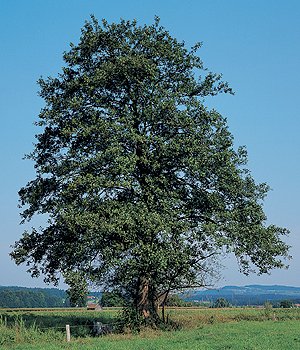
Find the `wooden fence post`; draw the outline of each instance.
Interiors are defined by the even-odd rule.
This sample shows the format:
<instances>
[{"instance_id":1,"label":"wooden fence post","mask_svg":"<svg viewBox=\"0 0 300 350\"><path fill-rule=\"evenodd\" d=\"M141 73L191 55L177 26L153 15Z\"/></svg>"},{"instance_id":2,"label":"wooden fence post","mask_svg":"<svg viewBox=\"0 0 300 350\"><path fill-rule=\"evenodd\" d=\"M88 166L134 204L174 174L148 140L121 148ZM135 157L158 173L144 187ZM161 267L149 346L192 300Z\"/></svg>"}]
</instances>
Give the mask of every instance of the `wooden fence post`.
<instances>
[{"instance_id":1,"label":"wooden fence post","mask_svg":"<svg viewBox=\"0 0 300 350\"><path fill-rule=\"evenodd\" d=\"M66 327L66 332L67 342L70 342L71 338L70 331L70 325L67 324Z\"/></svg>"}]
</instances>

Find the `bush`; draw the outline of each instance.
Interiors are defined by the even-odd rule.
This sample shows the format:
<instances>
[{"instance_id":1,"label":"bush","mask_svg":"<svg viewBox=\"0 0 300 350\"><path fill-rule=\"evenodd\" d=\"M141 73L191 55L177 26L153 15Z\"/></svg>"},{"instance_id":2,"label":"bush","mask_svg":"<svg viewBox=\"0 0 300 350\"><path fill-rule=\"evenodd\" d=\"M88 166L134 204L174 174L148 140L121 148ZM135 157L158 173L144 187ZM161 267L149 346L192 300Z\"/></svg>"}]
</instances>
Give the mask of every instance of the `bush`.
<instances>
[{"instance_id":1,"label":"bush","mask_svg":"<svg viewBox=\"0 0 300 350\"><path fill-rule=\"evenodd\" d=\"M116 292L103 292L100 303L102 307L121 307L125 306L125 300L123 296L120 293Z\"/></svg>"},{"instance_id":2,"label":"bush","mask_svg":"<svg viewBox=\"0 0 300 350\"><path fill-rule=\"evenodd\" d=\"M231 306L228 300L224 298L219 298L213 303L212 307L215 308L222 308L231 307Z\"/></svg>"}]
</instances>

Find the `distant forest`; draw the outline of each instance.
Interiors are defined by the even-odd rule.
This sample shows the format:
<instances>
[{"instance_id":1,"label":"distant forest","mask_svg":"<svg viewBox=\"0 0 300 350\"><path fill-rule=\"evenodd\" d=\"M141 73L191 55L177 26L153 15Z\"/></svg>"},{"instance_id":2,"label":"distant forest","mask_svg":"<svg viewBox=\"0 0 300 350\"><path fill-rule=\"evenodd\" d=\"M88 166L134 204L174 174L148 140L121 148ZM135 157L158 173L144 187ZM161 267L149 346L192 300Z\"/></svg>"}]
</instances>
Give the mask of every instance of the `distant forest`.
<instances>
[{"instance_id":1,"label":"distant forest","mask_svg":"<svg viewBox=\"0 0 300 350\"><path fill-rule=\"evenodd\" d=\"M36 288L14 287L6 287L0 286L0 308L46 308L65 307L69 307L69 302L65 291L55 288Z\"/></svg>"},{"instance_id":2,"label":"distant forest","mask_svg":"<svg viewBox=\"0 0 300 350\"><path fill-rule=\"evenodd\" d=\"M178 296L182 302L191 302L197 305L205 304L213 305L218 299L223 298L227 300L232 306L255 305L262 305L267 301L271 303L275 306L282 301L288 300L295 304L300 304L300 287L280 286L276 285L272 286L254 285L240 287L236 286L227 286L219 289L211 290L194 291L188 294L179 294ZM0 308L43 308L70 307L70 303L66 291L55 288L43 288L9 287L0 286ZM88 294L94 296L96 300L101 300L102 306L119 306L123 305L121 301L114 294L97 292L95 291Z\"/></svg>"}]
</instances>

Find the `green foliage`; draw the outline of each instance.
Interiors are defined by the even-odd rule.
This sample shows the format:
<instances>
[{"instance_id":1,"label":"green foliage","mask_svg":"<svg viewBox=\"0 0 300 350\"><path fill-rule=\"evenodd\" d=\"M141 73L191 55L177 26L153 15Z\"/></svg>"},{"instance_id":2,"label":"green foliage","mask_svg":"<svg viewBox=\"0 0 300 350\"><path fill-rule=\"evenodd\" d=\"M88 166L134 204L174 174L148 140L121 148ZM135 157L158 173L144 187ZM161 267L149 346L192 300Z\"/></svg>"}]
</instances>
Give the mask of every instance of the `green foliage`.
<instances>
[{"instance_id":1,"label":"green foliage","mask_svg":"<svg viewBox=\"0 0 300 350\"><path fill-rule=\"evenodd\" d=\"M268 301L264 303L264 312L267 319L270 319L272 316L272 312L273 314L273 319L275 318L274 315L273 311L272 308L273 310L273 305Z\"/></svg>"},{"instance_id":2,"label":"green foliage","mask_svg":"<svg viewBox=\"0 0 300 350\"><path fill-rule=\"evenodd\" d=\"M100 303L103 307L121 307L125 305L125 301L123 297L120 293L116 292L103 292Z\"/></svg>"},{"instance_id":3,"label":"green foliage","mask_svg":"<svg viewBox=\"0 0 300 350\"><path fill-rule=\"evenodd\" d=\"M279 302L279 307L282 308L292 308L294 305L292 301L290 300L283 300Z\"/></svg>"},{"instance_id":4,"label":"green foliage","mask_svg":"<svg viewBox=\"0 0 300 350\"><path fill-rule=\"evenodd\" d=\"M209 302L203 303L200 302L186 301L181 297L177 294L171 294L173 295L169 295L165 303L165 306L174 307L191 307L208 306Z\"/></svg>"},{"instance_id":5,"label":"green foliage","mask_svg":"<svg viewBox=\"0 0 300 350\"><path fill-rule=\"evenodd\" d=\"M226 308L231 306L229 302L226 298L219 298L213 303L212 307L215 308Z\"/></svg>"},{"instance_id":6,"label":"green foliage","mask_svg":"<svg viewBox=\"0 0 300 350\"><path fill-rule=\"evenodd\" d=\"M65 291L57 291L54 289L23 288L19 287L0 287L0 307L5 308L32 308L55 307L63 307L67 306L65 302L66 296Z\"/></svg>"},{"instance_id":7,"label":"green foliage","mask_svg":"<svg viewBox=\"0 0 300 350\"><path fill-rule=\"evenodd\" d=\"M172 294L174 295L169 295L165 303L166 306L176 306L180 307L185 306L185 301L178 296L177 294Z\"/></svg>"},{"instance_id":8,"label":"green foliage","mask_svg":"<svg viewBox=\"0 0 300 350\"><path fill-rule=\"evenodd\" d=\"M69 285L69 287L67 291L66 292L68 296L70 303L71 306L82 307L82 306L86 306L87 302L88 289L88 285L84 276L81 272L75 271L69 271L64 274L65 282L65 283Z\"/></svg>"},{"instance_id":9,"label":"green foliage","mask_svg":"<svg viewBox=\"0 0 300 350\"><path fill-rule=\"evenodd\" d=\"M135 20L109 24L104 20L101 25L93 16L84 26L79 43L64 54L65 67L56 78L39 79L40 95L46 101L36 124L43 130L36 138L35 150L27 157L35 162L36 177L19 191L24 221L42 213L49 216L46 227L25 232L11 254L17 264L28 263L31 276L37 276L42 272L50 282L56 281L60 272L79 271L90 281L120 290L139 317L158 319L157 306L171 291L205 285L211 277L215 265L213 259L225 249L236 254L244 274L254 270L261 274L284 266L282 259L287 256L288 248L281 238L288 230L272 225L266 226L262 202L268 190L267 184L256 184L245 166L247 159L245 148L234 149L233 138L228 129L225 118L214 110L208 110L204 105L205 97L230 92L228 84L221 81L221 76L205 71L201 60L196 54L200 44L189 49L172 37L159 23L158 17L153 25L138 26Z\"/></svg>"}]
</instances>

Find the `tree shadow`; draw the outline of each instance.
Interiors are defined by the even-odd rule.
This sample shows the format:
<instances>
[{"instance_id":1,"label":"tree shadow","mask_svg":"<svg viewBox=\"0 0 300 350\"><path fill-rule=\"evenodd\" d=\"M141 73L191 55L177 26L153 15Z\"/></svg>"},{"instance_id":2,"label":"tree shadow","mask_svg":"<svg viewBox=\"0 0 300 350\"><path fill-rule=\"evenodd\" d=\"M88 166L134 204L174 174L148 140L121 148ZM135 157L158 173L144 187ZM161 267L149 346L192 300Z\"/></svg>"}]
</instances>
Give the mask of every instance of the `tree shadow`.
<instances>
[{"instance_id":1,"label":"tree shadow","mask_svg":"<svg viewBox=\"0 0 300 350\"><path fill-rule=\"evenodd\" d=\"M108 327L112 330L117 323L117 313L113 314L109 312L101 311L89 311L83 310L82 312L79 310L74 312L66 311L28 311L6 312L0 313L3 324L4 323L9 327L18 327L21 323L23 327L28 328L28 329L33 327L42 332L49 332L49 331L65 333L66 331L66 325L70 326L72 336L75 337L92 336L97 334L96 325L99 329L99 324Z\"/></svg>"}]
</instances>

